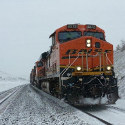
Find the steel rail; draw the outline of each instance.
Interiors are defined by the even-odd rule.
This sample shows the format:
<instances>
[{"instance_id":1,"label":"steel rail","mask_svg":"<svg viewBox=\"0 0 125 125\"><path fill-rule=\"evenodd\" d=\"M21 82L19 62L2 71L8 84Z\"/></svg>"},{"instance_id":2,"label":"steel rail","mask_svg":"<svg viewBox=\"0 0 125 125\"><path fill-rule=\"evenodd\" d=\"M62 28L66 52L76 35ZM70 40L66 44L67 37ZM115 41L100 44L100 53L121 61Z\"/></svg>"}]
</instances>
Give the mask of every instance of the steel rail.
<instances>
[{"instance_id":1,"label":"steel rail","mask_svg":"<svg viewBox=\"0 0 125 125\"><path fill-rule=\"evenodd\" d=\"M110 123L94 115L90 113L86 112L83 111L83 112L92 117L95 118L103 123L107 125L114 125Z\"/></svg>"},{"instance_id":2,"label":"steel rail","mask_svg":"<svg viewBox=\"0 0 125 125\"><path fill-rule=\"evenodd\" d=\"M13 92L9 94L2 99L0 101L0 106L2 104L14 94L19 90L21 89L21 87L17 89Z\"/></svg>"}]
</instances>

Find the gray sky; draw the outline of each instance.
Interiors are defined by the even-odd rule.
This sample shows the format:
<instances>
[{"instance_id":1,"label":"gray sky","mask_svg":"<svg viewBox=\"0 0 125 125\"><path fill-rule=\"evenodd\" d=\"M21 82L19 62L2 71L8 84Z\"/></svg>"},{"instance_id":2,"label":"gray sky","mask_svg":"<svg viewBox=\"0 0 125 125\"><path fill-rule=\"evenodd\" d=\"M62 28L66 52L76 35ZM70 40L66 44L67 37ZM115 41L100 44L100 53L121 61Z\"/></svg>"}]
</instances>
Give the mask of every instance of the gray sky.
<instances>
[{"instance_id":1,"label":"gray sky","mask_svg":"<svg viewBox=\"0 0 125 125\"><path fill-rule=\"evenodd\" d=\"M88 24L94 24L104 29L106 33L106 37L107 41L113 43L115 48L121 39L125 39L125 0L103 0L105 1L97 0L41 0L0 0L0 70L19 76L29 77L29 74L35 62L39 57L41 53L48 50L51 43L49 36L56 29L64 25L73 23Z\"/></svg>"}]
</instances>

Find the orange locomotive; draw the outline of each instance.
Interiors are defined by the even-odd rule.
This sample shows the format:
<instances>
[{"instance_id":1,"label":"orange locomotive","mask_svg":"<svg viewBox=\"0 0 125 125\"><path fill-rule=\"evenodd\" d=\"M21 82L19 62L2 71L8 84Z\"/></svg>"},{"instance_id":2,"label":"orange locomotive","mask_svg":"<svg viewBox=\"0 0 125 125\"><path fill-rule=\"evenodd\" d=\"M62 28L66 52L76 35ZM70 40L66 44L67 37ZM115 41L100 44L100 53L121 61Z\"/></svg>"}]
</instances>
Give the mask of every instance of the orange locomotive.
<instances>
[{"instance_id":1,"label":"orange locomotive","mask_svg":"<svg viewBox=\"0 0 125 125\"><path fill-rule=\"evenodd\" d=\"M115 103L118 98L118 93L117 80L115 76L113 64L113 45L109 43L105 40L105 31L95 25L87 25L73 24L69 24L58 29L53 33L49 36L52 38L52 45L49 51L42 53L39 60L36 64L36 75L35 79L37 87L48 93L60 98L65 98L69 102L75 105L81 105L88 104L88 99L90 103L97 102L93 104L100 104ZM30 83L34 84L34 81Z\"/></svg>"}]
</instances>

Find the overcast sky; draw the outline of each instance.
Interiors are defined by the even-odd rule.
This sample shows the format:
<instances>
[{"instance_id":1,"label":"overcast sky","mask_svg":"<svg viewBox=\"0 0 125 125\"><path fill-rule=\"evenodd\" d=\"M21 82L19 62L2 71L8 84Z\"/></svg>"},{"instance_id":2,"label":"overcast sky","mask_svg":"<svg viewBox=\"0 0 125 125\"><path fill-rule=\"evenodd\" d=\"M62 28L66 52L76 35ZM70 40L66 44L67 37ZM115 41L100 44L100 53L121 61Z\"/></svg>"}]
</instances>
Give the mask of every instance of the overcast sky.
<instances>
[{"instance_id":1,"label":"overcast sky","mask_svg":"<svg viewBox=\"0 0 125 125\"><path fill-rule=\"evenodd\" d=\"M125 40L125 0L86 0L0 0L0 70L1 70L14 75L19 76L29 77L29 74L35 62L39 57L41 53L48 50L51 43L51 41L48 36L58 28L64 25L73 23L88 24L94 24L104 29L106 33L106 37L107 41L113 43L115 48L121 39Z\"/></svg>"}]
</instances>

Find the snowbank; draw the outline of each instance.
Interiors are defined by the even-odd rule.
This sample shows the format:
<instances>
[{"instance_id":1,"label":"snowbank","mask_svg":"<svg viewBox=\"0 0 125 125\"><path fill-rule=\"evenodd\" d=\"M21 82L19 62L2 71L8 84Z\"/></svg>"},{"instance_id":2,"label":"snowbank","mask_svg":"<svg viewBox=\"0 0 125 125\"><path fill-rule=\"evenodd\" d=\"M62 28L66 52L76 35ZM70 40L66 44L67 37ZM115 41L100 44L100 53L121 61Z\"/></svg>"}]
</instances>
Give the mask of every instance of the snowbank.
<instances>
[{"instance_id":1,"label":"snowbank","mask_svg":"<svg viewBox=\"0 0 125 125\"><path fill-rule=\"evenodd\" d=\"M118 79L119 93L120 97L123 99L125 99L125 51L121 52L122 51L118 51L114 53L114 58L115 68L115 72Z\"/></svg>"},{"instance_id":2,"label":"snowbank","mask_svg":"<svg viewBox=\"0 0 125 125\"><path fill-rule=\"evenodd\" d=\"M4 72L0 71L0 92L13 88L17 86L22 85L27 83L29 82L25 79L20 77L16 77L10 74L8 74Z\"/></svg>"}]
</instances>

